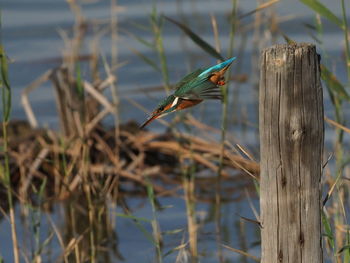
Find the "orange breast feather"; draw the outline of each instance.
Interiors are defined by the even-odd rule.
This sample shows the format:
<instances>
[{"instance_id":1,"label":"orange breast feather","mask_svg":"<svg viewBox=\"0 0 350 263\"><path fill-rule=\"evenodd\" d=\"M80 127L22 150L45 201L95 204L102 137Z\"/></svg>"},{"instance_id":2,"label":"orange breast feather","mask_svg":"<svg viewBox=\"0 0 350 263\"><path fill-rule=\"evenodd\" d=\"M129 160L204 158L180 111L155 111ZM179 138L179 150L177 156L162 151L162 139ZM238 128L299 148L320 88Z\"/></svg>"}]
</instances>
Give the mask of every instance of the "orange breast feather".
<instances>
[{"instance_id":1,"label":"orange breast feather","mask_svg":"<svg viewBox=\"0 0 350 263\"><path fill-rule=\"evenodd\" d=\"M193 100L185 99L181 99L181 101L177 107L176 110L180 110L190 107L194 106L200 103L201 102L203 101L201 100Z\"/></svg>"}]
</instances>

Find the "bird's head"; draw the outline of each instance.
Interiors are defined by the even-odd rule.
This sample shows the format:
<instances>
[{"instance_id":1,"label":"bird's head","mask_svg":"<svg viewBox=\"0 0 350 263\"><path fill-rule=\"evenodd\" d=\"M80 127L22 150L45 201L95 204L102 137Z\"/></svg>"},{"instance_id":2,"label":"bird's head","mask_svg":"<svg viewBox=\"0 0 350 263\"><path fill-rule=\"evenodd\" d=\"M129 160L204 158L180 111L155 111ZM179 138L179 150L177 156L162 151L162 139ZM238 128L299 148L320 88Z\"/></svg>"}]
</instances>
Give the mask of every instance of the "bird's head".
<instances>
[{"instance_id":1,"label":"bird's head","mask_svg":"<svg viewBox=\"0 0 350 263\"><path fill-rule=\"evenodd\" d=\"M173 95L171 95L167 97L167 98L160 102L156 109L152 112L151 116L140 126L141 129L145 127L147 125L154 120L162 117L176 110L176 106L177 104L178 98Z\"/></svg>"}]
</instances>

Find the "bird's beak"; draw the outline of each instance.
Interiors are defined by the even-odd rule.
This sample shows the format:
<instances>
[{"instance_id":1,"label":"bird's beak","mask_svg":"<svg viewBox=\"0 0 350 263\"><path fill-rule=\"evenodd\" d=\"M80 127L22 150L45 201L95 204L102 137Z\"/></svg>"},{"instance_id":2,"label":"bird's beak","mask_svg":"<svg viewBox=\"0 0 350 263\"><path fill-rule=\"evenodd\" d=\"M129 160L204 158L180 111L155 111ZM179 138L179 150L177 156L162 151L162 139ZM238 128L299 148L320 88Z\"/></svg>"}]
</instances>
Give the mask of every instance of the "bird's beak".
<instances>
[{"instance_id":1,"label":"bird's beak","mask_svg":"<svg viewBox=\"0 0 350 263\"><path fill-rule=\"evenodd\" d=\"M151 116L140 126L140 129L144 128L146 126L154 120L165 116L170 113L174 111L176 111L176 106L172 107L170 105L161 112L156 112L158 111L153 112Z\"/></svg>"},{"instance_id":2,"label":"bird's beak","mask_svg":"<svg viewBox=\"0 0 350 263\"><path fill-rule=\"evenodd\" d=\"M158 114L152 114L140 127L140 129L142 129L154 120L158 118L160 115Z\"/></svg>"},{"instance_id":3,"label":"bird's beak","mask_svg":"<svg viewBox=\"0 0 350 263\"><path fill-rule=\"evenodd\" d=\"M171 105L170 103L163 108L162 111L158 110L155 110L151 115L140 127L140 129L144 128L146 126L154 120L158 118L160 118L167 115L168 114L174 111L176 111L177 105L178 104L172 105L174 104L173 101ZM178 99L177 97L175 102L177 103Z\"/></svg>"}]
</instances>

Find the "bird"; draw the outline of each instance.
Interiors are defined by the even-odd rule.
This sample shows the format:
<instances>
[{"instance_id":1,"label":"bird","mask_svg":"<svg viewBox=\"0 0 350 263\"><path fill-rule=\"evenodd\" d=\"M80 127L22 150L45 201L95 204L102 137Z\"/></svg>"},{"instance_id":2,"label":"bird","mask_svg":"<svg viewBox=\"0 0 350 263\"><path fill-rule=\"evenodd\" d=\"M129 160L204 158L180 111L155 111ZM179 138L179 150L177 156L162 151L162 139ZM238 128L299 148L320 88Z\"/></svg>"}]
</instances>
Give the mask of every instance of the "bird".
<instances>
[{"instance_id":1,"label":"bird","mask_svg":"<svg viewBox=\"0 0 350 263\"><path fill-rule=\"evenodd\" d=\"M236 57L231 58L214 66L203 69L200 68L187 75L176 84L175 85L175 92L159 103L157 107L150 116L139 128L142 129L154 120L173 112L185 109L196 105L207 99L215 99L222 100L223 98L220 87L221 86L225 85L225 73L235 59Z\"/></svg>"}]
</instances>

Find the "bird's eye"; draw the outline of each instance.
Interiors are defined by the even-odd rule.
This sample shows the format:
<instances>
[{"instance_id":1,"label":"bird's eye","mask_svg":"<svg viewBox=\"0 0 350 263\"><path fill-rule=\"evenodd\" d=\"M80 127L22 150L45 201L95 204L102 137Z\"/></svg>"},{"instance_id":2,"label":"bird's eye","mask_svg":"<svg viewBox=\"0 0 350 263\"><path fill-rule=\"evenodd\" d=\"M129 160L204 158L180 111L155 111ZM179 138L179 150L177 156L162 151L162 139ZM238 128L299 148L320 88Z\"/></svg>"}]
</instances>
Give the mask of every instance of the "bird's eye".
<instances>
[{"instance_id":1,"label":"bird's eye","mask_svg":"<svg viewBox=\"0 0 350 263\"><path fill-rule=\"evenodd\" d=\"M159 113L160 112L164 110L164 106L162 106L158 108Z\"/></svg>"}]
</instances>

